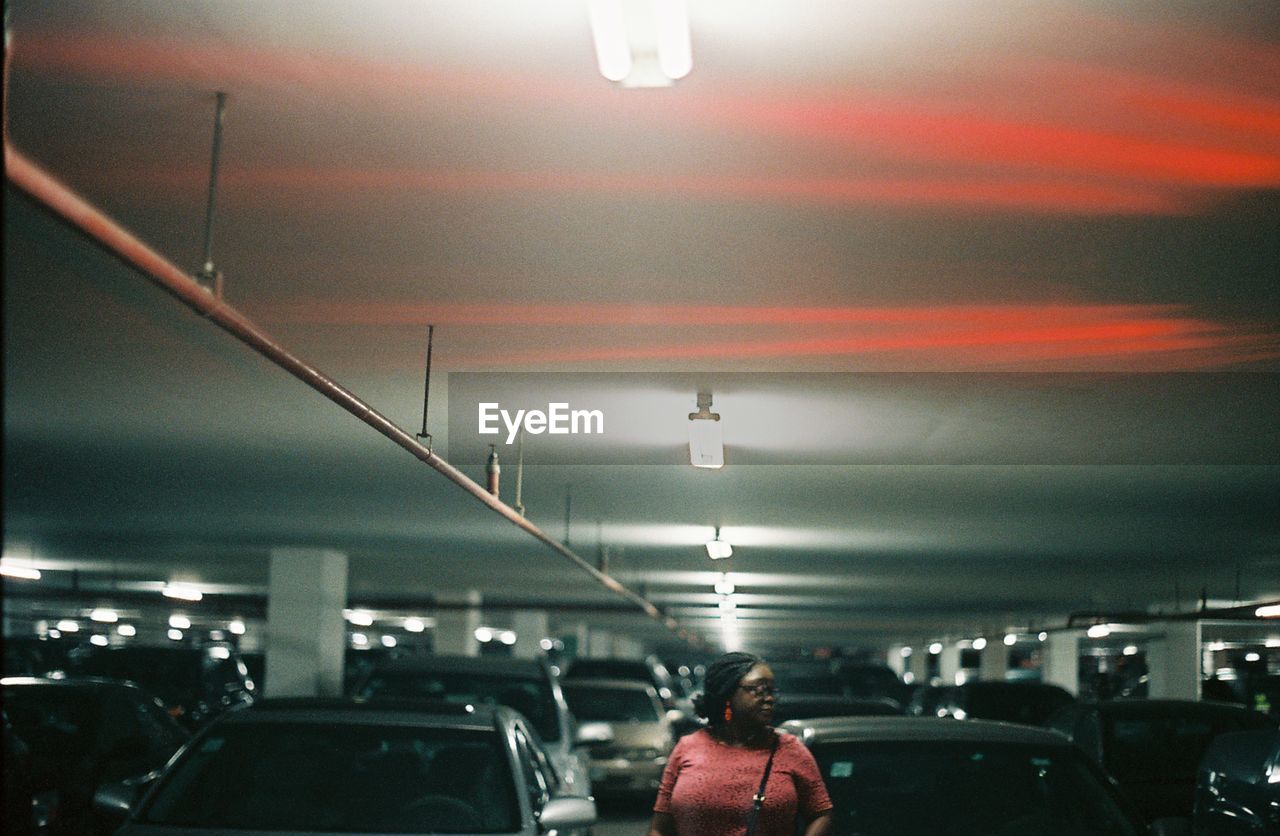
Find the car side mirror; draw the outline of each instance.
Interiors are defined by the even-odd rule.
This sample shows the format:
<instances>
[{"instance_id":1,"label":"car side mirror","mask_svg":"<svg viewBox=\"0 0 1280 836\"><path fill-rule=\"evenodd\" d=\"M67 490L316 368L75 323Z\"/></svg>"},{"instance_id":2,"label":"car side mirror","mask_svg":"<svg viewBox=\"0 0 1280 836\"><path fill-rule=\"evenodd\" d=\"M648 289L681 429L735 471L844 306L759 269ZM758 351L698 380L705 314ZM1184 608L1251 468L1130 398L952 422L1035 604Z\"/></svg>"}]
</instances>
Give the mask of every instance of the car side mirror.
<instances>
[{"instance_id":1,"label":"car side mirror","mask_svg":"<svg viewBox=\"0 0 1280 836\"><path fill-rule=\"evenodd\" d=\"M1184 817L1166 817L1153 821L1148 831L1151 836L1189 836L1193 833L1191 820Z\"/></svg>"},{"instance_id":2,"label":"car side mirror","mask_svg":"<svg viewBox=\"0 0 1280 836\"><path fill-rule=\"evenodd\" d=\"M613 729L608 723L600 722L585 722L578 727L574 740L576 746L586 746L612 743L614 739Z\"/></svg>"},{"instance_id":3,"label":"car side mirror","mask_svg":"<svg viewBox=\"0 0 1280 836\"><path fill-rule=\"evenodd\" d=\"M593 826L597 820L597 812L595 803L591 798L568 796L557 796L550 799L543 807L538 819L539 831L544 833L554 831L570 831Z\"/></svg>"}]
</instances>

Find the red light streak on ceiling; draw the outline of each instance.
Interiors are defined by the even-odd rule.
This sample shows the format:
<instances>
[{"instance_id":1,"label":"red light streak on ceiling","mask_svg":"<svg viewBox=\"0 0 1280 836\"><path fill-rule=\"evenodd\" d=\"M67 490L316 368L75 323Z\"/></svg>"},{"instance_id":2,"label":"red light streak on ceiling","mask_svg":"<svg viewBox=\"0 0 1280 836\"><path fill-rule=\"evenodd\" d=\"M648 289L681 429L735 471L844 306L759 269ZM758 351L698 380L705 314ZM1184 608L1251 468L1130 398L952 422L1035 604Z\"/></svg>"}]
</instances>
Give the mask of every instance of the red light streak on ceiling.
<instances>
[{"instance_id":1,"label":"red light streak on ceiling","mask_svg":"<svg viewBox=\"0 0 1280 836\"><path fill-rule=\"evenodd\" d=\"M1222 366L1279 356L1275 335L1234 333L1224 325L1185 315L1180 307L1155 305L969 305L924 307L810 308L597 304L575 305L496 305L315 302L265 305L254 311L268 323L402 327L428 324L469 327L590 329L576 335L559 335L564 348L517 350L451 359L451 365L516 367L552 363L586 363L606 361L654 361L809 357L892 357L934 368L969 366L996 368L1033 363L1095 358L1132 359L1170 369ZM715 340L714 329L755 327L747 338ZM660 343L639 333L618 333L621 328L663 328ZM612 329L608 346L597 343L600 329ZM802 335L781 339L777 336L798 329ZM684 329L674 342L672 328Z\"/></svg>"},{"instance_id":2,"label":"red light streak on ceiling","mask_svg":"<svg viewBox=\"0 0 1280 836\"><path fill-rule=\"evenodd\" d=\"M1072 122L1057 125L1041 116L1014 116L1020 94L975 84L959 98L940 102L918 97L876 97L852 87L817 99L811 91L779 90L746 97L691 88L677 97L618 97L614 89L587 81L575 86L496 74L466 75L342 55L297 54L282 50L217 50L198 44L134 42L73 37L55 39L38 35L20 43L19 66L152 83L173 79L206 85L314 85L368 106L400 107L460 107L473 114L477 98L503 111L537 105L538 114L613 127L619 124L662 124L664 129L729 132L734 136L808 141L863 161L869 156L900 166L959 166L960 172L944 178L931 171L876 177L799 177L722 174L637 174L492 170L309 171L286 168L256 172L283 186L429 186L460 189L619 191L627 193L696 194L742 199L922 206L978 206L1103 213L1164 213L1192 211L1203 201L1202 189L1280 186L1280 151L1242 147L1237 135L1189 139L1159 135L1170 127L1161 118L1140 127L1118 123L1084 128ZM1222 122L1257 119L1213 103L1214 87L1200 98L1173 98L1154 92L1146 110L1172 109ZM1038 97L1083 96L1067 67L1055 86L1035 91ZM1082 77L1099 69L1087 64L1077 67Z\"/></svg>"}]
</instances>

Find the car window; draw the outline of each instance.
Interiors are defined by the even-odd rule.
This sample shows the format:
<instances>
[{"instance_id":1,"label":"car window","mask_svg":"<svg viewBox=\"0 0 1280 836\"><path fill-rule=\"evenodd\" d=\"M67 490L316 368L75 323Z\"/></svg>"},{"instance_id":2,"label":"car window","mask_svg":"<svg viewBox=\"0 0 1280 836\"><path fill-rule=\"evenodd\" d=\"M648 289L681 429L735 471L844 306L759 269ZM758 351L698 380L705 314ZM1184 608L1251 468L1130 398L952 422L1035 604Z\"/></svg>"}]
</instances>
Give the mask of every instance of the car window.
<instances>
[{"instance_id":1,"label":"car window","mask_svg":"<svg viewBox=\"0 0 1280 836\"><path fill-rule=\"evenodd\" d=\"M1052 834L1062 836L1136 836L1137 830L1095 773L1074 750L1061 747L933 741L918 742L850 743L815 744L812 749L835 807L835 832L900 836L946 833L950 836L975 836L993 834Z\"/></svg>"},{"instance_id":2,"label":"car window","mask_svg":"<svg viewBox=\"0 0 1280 836\"><path fill-rule=\"evenodd\" d=\"M526 791L528 792L531 807L535 812L542 809L549 799L555 786L554 775L544 757L540 757L540 749L533 743L523 726L517 725L515 729L515 735L517 754L524 774Z\"/></svg>"},{"instance_id":3,"label":"car window","mask_svg":"<svg viewBox=\"0 0 1280 836\"><path fill-rule=\"evenodd\" d=\"M566 686L562 690L571 711L579 721L656 723L660 721L659 705L647 691L631 689L614 689Z\"/></svg>"},{"instance_id":4,"label":"car window","mask_svg":"<svg viewBox=\"0 0 1280 836\"><path fill-rule=\"evenodd\" d=\"M1191 780L1202 756L1214 737L1221 733L1255 727L1255 718L1244 712L1233 712L1217 715L1204 714L1112 718L1107 725L1104 752L1107 769L1121 782L1169 779Z\"/></svg>"},{"instance_id":5,"label":"car window","mask_svg":"<svg viewBox=\"0 0 1280 836\"><path fill-rule=\"evenodd\" d=\"M460 704L485 705L502 705L512 708L528 719L543 740L558 741L561 737L559 710L548 681L492 674L419 670L393 670L374 670L361 690L361 696L424 698Z\"/></svg>"},{"instance_id":6,"label":"car window","mask_svg":"<svg viewBox=\"0 0 1280 836\"><path fill-rule=\"evenodd\" d=\"M360 724L267 722L226 723L213 728L190 747L167 775L140 816L142 821L170 826L221 829L404 833L483 833L516 831L518 819L514 778L497 730L381 725L362 717Z\"/></svg>"}]
</instances>

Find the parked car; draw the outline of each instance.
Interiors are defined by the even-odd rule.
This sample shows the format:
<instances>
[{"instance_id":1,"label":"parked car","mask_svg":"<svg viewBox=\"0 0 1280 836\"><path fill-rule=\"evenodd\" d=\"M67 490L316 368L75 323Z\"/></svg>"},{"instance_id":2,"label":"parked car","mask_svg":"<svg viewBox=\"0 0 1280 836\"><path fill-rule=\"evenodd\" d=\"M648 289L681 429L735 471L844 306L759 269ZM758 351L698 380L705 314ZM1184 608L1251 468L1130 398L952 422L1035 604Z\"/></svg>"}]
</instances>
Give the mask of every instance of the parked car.
<instances>
[{"instance_id":1,"label":"parked car","mask_svg":"<svg viewBox=\"0 0 1280 836\"><path fill-rule=\"evenodd\" d=\"M544 660L518 659L507 657L469 657L446 655L426 655L390 659L372 669L356 689L361 697L426 699L475 706L504 705L521 713L538 732L550 755L552 763L566 793L590 796L591 786L585 754L575 746L576 724L564 698L559 681Z\"/></svg>"},{"instance_id":2,"label":"parked car","mask_svg":"<svg viewBox=\"0 0 1280 836\"><path fill-rule=\"evenodd\" d=\"M1222 734L1212 740L1198 768L1193 809L1194 830L1197 836L1258 836L1280 833L1280 730L1257 730Z\"/></svg>"},{"instance_id":3,"label":"parked car","mask_svg":"<svg viewBox=\"0 0 1280 836\"><path fill-rule=\"evenodd\" d=\"M804 694L794 694L780 693L776 700L773 717L776 724L789 720L847 716L891 716L903 714L901 706L894 700L886 698L857 699L850 697Z\"/></svg>"},{"instance_id":4,"label":"parked car","mask_svg":"<svg viewBox=\"0 0 1280 836\"><path fill-rule=\"evenodd\" d=\"M1074 696L1063 688L1052 684L1033 682L972 681L948 688L939 698L934 711L937 716L959 719L981 719L1016 723L1035 726L1041 725L1058 710L1074 702Z\"/></svg>"},{"instance_id":5,"label":"parked car","mask_svg":"<svg viewBox=\"0 0 1280 836\"><path fill-rule=\"evenodd\" d=\"M610 730L609 739L587 744L591 782L596 796L653 794L657 789L675 739L672 719L680 713L665 711L653 687L645 682L583 679L564 683L564 693L570 709L581 724L606 723Z\"/></svg>"},{"instance_id":6,"label":"parked car","mask_svg":"<svg viewBox=\"0 0 1280 836\"><path fill-rule=\"evenodd\" d=\"M302 833L466 833L509 834L568 833L591 827L597 815L592 799L563 794L532 726L523 716L504 707L442 703L337 699L262 700L250 710L228 713L202 731L179 755L143 799L135 801L126 787L109 787L98 794L98 805L126 814L120 836L157 836L170 833L191 836L239 830Z\"/></svg>"},{"instance_id":7,"label":"parked car","mask_svg":"<svg viewBox=\"0 0 1280 836\"><path fill-rule=\"evenodd\" d=\"M663 704L665 711L677 708L676 701L677 695L673 680L668 670L658 657L651 655L642 660L582 658L576 659L569 667L565 675L565 680L588 679L633 680L645 682L653 686Z\"/></svg>"},{"instance_id":8,"label":"parked car","mask_svg":"<svg viewBox=\"0 0 1280 836\"><path fill-rule=\"evenodd\" d=\"M29 636L5 636L3 642L3 676L40 676L51 672L65 669L70 651L79 646L80 642L70 638L52 639L47 637Z\"/></svg>"},{"instance_id":9,"label":"parked car","mask_svg":"<svg viewBox=\"0 0 1280 836\"><path fill-rule=\"evenodd\" d=\"M1068 736L1119 782L1147 819L1175 816L1188 818L1192 817L1195 779L1198 766L1211 741L1222 733L1259 729L1276 729L1276 722L1262 714L1232 704L1178 700L1149 699L1077 703L1060 710L1045 725Z\"/></svg>"},{"instance_id":10,"label":"parked car","mask_svg":"<svg viewBox=\"0 0 1280 836\"><path fill-rule=\"evenodd\" d=\"M1060 735L1024 726L983 721L957 722L940 719L896 717L828 718L784 723L781 729L797 735L812 750L834 804L832 835L912 836L1135 836L1148 831L1110 779ZM1152 833L1173 833L1161 822Z\"/></svg>"},{"instance_id":11,"label":"parked car","mask_svg":"<svg viewBox=\"0 0 1280 836\"><path fill-rule=\"evenodd\" d=\"M252 703L256 695L256 685L236 652L223 645L212 645L205 647L86 647L72 654L69 663L71 672L77 675L94 676L134 682L159 699L179 722L193 730L224 711Z\"/></svg>"},{"instance_id":12,"label":"parked car","mask_svg":"<svg viewBox=\"0 0 1280 836\"><path fill-rule=\"evenodd\" d=\"M768 662L774 674L777 687L782 694L812 694L832 696L847 696L846 683L831 672L830 664L824 661L810 660L789 661L782 660Z\"/></svg>"},{"instance_id":13,"label":"parked car","mask_svg":"<svg viewBox=\"0 0 1280 836\"><path fill-rule=\"evenodd\" d=\"M834 675L844 683L845 693L852 697L863 699L887 698L905 706L911 695L911 687L902 681L898 674L886 665L865 663L855 663L844 660L836 660L831 667Z\"/></svg>"},{"instance_id":14,"label":"parked car","mask_svg":"<svg viewBox=\"0 0 1280 836\"><path fill-rule=\"evenodd\" d=\"M911 695L906 704L904 713L911 716L938 717L938 706L949 690L956 686L920 684L912 686Z\"/></svg>"},{"instance_id":15,"label":"parked car","mask_svg":"<svg viewBox=\"0 0 1280 836\"><path fill-rule=\"evenodd\" d=\"M83 834L94 830L92 800L96 788L105 783L129 781L139 785L150 779L188 739L189 733L174 721L154 697L131 683L93 678L69 678L53 679L14 677L0 680L3 690L4 710L16 736L26 748L26 783L32 799L42 808L38 812L47 833Z\"/></svg>"}]
</instances>

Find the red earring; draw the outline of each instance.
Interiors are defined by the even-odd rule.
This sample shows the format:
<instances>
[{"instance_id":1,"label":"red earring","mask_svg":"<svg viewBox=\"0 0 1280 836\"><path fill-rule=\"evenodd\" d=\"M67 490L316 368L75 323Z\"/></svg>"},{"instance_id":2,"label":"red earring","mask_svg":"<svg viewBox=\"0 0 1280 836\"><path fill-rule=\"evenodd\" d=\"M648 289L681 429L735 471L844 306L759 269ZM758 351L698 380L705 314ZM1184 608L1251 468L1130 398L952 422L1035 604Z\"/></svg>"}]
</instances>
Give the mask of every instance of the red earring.
<instances>
[{"instance_id":1,"label":"red earring","mask_svg":"<svg viewBox=\"0 0 1280 836\"><path fill-rule=\"evenodd\" d=\"M724 721L727 723L731 722L732 718L732 711L731 706L728 702L726 704L723 716L724 716Z\"/></svg>"}]
</instances>

